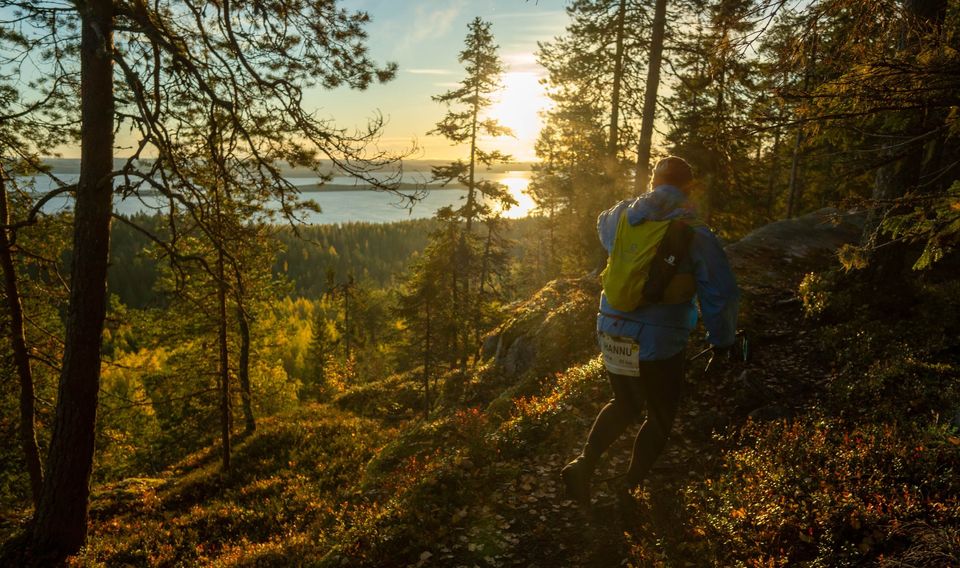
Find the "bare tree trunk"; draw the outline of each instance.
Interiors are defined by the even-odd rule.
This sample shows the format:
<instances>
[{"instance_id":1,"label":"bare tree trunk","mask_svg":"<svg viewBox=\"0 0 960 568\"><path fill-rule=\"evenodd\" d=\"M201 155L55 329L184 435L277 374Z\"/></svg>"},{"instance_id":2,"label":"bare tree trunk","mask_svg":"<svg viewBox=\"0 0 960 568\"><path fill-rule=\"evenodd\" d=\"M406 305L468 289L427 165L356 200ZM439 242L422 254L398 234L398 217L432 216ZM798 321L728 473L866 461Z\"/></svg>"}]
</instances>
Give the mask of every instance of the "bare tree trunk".
<instances>
[{"instance_id":1,"label":"bare tree trunk","mask_svg":"<svg viewBox=\"0 0 960 568\"><path fill-rule=\"evenodd\" d=\"M221 241L217 243L218 249L216 270L217 274L218 330L218 345L219 349L218 380L220 391L221 428L222 456L222 467L225 471L230 468L231 454L232 411L231 407L230 390L229 356L227 331L226 284L224 270L224 254Z\"/></svg>"},{"instance_id":2,"label":"bare tree trunk","mask_svg":"<svg viewBox=\"0 0 960 568\"><path fill-rule=\"evenodd\" d=\"M712 152L713 164L713 186L706 194L706 210L704 218L707 224L711 224L720 195L727 195L729 188L728 166L727 161L720 146L726 139L726 107L725 103L726 73L726 65L724 61L718 70L715 110L715 114L717 122L714 136ZM725 36L727 31L723 30Z\"/></svg>"},{"instance_id":3,"label":"bare tree trunk","mask_svg":"<svg viewBox=\"0 0 960 568\"><path fill-rule=\"evenodd\" d=\"M432 322L432 303L430 299L423 303L426 311L424 346L423 357L424 355L423 366L424 398L424 414L425 418L429 416L431 405L431 395L430 388L431 366L432 330L431 326Z\"/></svg>"},{"instance_id":4,"label":"bare tree trunk","mask_svg":"<svg viewBox=\"0 0 960 568\"><path fill-rule=\"evenodd\" d=\"M455 314L450 320L451 325L450 336L450 340L452 340L452 348L450 351L450 364L451 368L456 367L459 361L460 341L460 324ZM456 310L458 305L459 289L458 269L454 265L454 269L450 271L451 277L451 302L454 310Z\"/></svg>"},{"instance_id":5,"label":"bare tree trunk","mask_svg":"<svg viewBox=\"0 0 960 568\"><path fill-rule=\"evenodd\" d=\"M67 316L64 355L46 475L32 530L32 547L36 554L58 561L78 551L86 540L89 485L92 470L101 361L101 342L106 310L106 280L110 243L110 228L112 205L112 157L114 136L113 51L113 3L109 0L90 0L80 3L81 29L81 170L75 204L71 285Z\"/></svg>"},{"instance_id":6,"label":"bare tree trunk","mask_svg":"<svg viewBox=\"0 0 960 568\"><path fill-rule=\"evenodd\" d=\"M351 361L351 336L352 336L350 324L350 295L352 291L353 283L352 276L349 276L347 282L344 286L344 328L345 350L345 358L348 363Z\"/></svg>"},{"instance_id":7,"label":"bare tree trunk","mask_svg":"<svg viewBox=\"0 0 960 568\"><path fill-rule=\"evenodd\" d=\"M620 0L617 14L616 33L616 47L614 65L614 71L611 100L611 109L608 146L608 156L612 164L616 162L619 137L619 114L621 85L623 78L624 41L626 4L626 0Z\"/></svg>"},{"instance_id":8,"label":"bare tree trunk","mask_svg":"<svg viewBox=\"0 0 960 568\"><path fill-rule=\"evenodd\" d=\"M0 262L4 275L4 283L10 319L10 338L13 357L20 383L20 433L21 445L31 484L31 493L35 509L39 504L43 480L43 472L35 426L35 402L34 383L24 328L23 310L16 272L12 257L11 242L7 229L3 227L0 231ZM6 182L6 173L0 163L0 224L6 226L10 224L10 216L7 197Z\"/></svg>"},{"instance_id":9,"label":"bare tree trunk","mask_svg":"<svg viewBox=\"0 0 960 568\"><path fill-rule=\"evenodd\" d=\"M794 145L789 185L789 195L786 218L791 218L797 214L797 210L801 208L802 189L800 185L800 179L799 164L801 156L801 149L804 139L803 127L801 123L798 127ZM817 60L818 46L818 35L816 22L814 20L811 37L810 50L804 72L804 90L809 91L814 66Z\"/></svg>"},{"instance_id":10,"label":"bare tree trunk","mask_svg":"<svg viewBox=\"0 0 960 568\"><path fill-rule=\"evenodd\" d=\"M554 277L560 272L557 248L555 211L556 209L555 204L551 202L549 218L550 219L549 232L549 265L548 269L550 278Z\"/></svg>"},{"instance_id":11,"label":"bare tree trunk","mask_svg":"<svg viewBox=\"0 0 960 568\"><path fill-rule=\"evenodd\" d=\"M249 372L249 365L251 342L249 323L250 318L245 308L244 302L246 295L243 275L239 262L235 259L233 264L235 281L236 285L234 294L239 332L241 341L238 359L238 378L241 394L241 398L245 422L244 435L252 434L256 428L256 422L252 407L252 393Z\"/></svg>"},{"instance_id":12,"label":"bare tree trunk","mask_svg":"<svg viewBox=\"0 0 960 568\"><path fill-rule=\"evenodd\" d=\"M780 162L781 130L779 124L775 129L774 136L774 142L772 150L772 158L766 194L766 208L767 216L771 221L773 218L774 200L777 182L780 176Z\"/></svg>"},{"instance_id":13,"label":"bare tree trunk","mask_svg":"<svg viewBox=\"0 0 960 568\"><path fill-rule=\"evenodd\" d=\"M252 407L252 396L249 372L249 363L251 342L248 317L241 304L237 305L237 317L241 343L238 360L238 379L241 392L241 397L245 423L244 435L252 434L256 428L256 422Z\"/></svg>"},{"instance_id":14,"label":"bare tree trunk","mask_svg":"<svg viewBox=\"0 0 960 568\"><path fill-rule=\"evenodd\" d=\"M799 125L794 143L793 154L791 165L789 184L789 196L788 200L786 218L792 218L795 214L800 201L799 174L800 149L803 143L803 127Z\"/></svg>"},{"instance_id":15,"label":"bare tree trunk","mask_svg":"<svg viewBox=\"0 0 960 568\"><path fill-rule=\"evenodd\" d=\"M461 259L460 265L454 267L454 279L458 277L459 272L462 276L462 294L460 294L459 303L454 296L454 307L462 316L457 324L460 336L457 340L456 363L461 374L465 374L467 369L470 334L471 310L472 297L471 292L471 260L468 240L470 233L465 231L460 234L458 246L458 255ZM456 279L454 284L456 293ZM454 321L458 321L455 316Z\"/></svg>"},{"instance_id":16,"label":"bare tree trunk","mask_svg":"<svg viewBox=\"0 0 960 568\"><path fill-rule=\"evenodd\" d=\"M492 246L493 230L491 223L496 221L491 219L488 223L488 233L486 238L479 279L477 297L475 302L474 319L474 340L475 360L477 360L482 347L481 342L482 312L481 314L483 297L485 293L485 285L488 275L491 250Z\"/></svg>"},{"instance_id":17,"label":"bare tree trunk","mask_svg":"<svg viewBox=\"0 0 960 568\"><path fill-rule=\"evenodd\" d=\"M635 181L635 193L640 194L646 190L650 175L650 159L660 77L665 31L667 0L657 0L655 7L648 70L644 96L644 103L638 151L637 170Z\"/></svg>"},{"instance_id":18,"label":"bare tree trunk","mask_svg":"<svg viewBox=\"0 0 960 568\"><path fill-rule=\"evenodd\" d=\"M472 261L469 244L476 204L475 176L476 162L477 140L479 124L479 83L474 92L474 103L472 107L472 122L470 144L469 179L467 201L467 212L464 231L462 233L458 252L461 258L460 264L453 269L463 271L463 294L458 307L464 315L471 313L471 303L473 299L471 293L471 267ZM459 364L461 372L465 373L467 365L469 336L470 330L469 325L463 325L462 350L459 355ZM464 324L467 324L468 317L464 317Z\"/></svg>"},{"instance_id":19,"label":"bare tree trunk","mask_svg":"<svg viewBox=\"0 0 960 568\"><path fill-rule=\"evenodd\" d=\"M472 222L475 214L476 188L475 170L476 162L477 141L479 124L479 100L480 96L478 83L474 91L474 102L471 109L472 117L472 121L470 139L470 158L468 168L468 176L467 213L465 221L465 231L468 235L472 229Z\"/></svg>"},{"instance_id":20,"label":"bare tree trunk","mask_svg":"<svg viewBox=\"0 0 960 568\"><path fill-rule=\"evenodd\" d=\"M780 154L781 146L782 128L785 118L785 109L782 99L779 105L778 120L774 130L774 141L772 149L772 159L768 181L766 200L766 207L768 219L773 221L774 217L773 212L775 202L776 188L777 182L780 176ZM782 81L786 84L787 80L785 73Z\"/></svg>"}]
</instances>

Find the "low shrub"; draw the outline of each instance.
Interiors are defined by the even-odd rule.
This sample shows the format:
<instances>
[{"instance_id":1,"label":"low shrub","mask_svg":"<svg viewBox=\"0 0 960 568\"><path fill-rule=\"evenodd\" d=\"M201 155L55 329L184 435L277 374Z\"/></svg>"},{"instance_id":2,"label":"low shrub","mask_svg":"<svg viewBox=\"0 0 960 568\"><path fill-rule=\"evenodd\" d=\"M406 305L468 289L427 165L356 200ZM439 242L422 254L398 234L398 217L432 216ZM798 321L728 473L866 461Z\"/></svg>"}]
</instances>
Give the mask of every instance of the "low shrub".
<instances>
[{"instance_id":1,"label":"low shrub","mask_svg":"<svg viewBox=\"0 0 960 568\"><path fill-rule=\"evenodd\" d=\"M912 532L903 529L920 521L951 530L960 530L960 441L944 427L914 428L877 425L850 426L836 420L807 418L791 423L749 423L729 441L738 448L727 453L720 474L687 488L689 542L701 543L694 556L750 565L793 564L801 562L823 566L856 565L899 556L918 544Z\"/></svg>"}]
</instances>

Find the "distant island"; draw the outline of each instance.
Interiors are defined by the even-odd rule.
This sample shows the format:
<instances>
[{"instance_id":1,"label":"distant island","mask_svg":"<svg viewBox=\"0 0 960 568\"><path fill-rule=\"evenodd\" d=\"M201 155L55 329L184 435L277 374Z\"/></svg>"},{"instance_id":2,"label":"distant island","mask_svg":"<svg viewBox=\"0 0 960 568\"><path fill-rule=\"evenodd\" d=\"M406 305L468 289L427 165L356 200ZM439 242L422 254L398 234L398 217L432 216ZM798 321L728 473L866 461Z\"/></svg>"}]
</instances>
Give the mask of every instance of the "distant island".
<instances>
[{"instance_id":1,"label":"distant island","mask_svg":"<svg viewBox=\"0 0 960 568\"><path fill-rule=\"evenodd\" d=\"M328 161L320 170L332 178L330 182L321 184L315 181L318 177L318 173L305 168L288 168L280 170L283 177L292 182L300 192L306 193L362 191L375 189L371 184L358 178L353 182L344 179L352 176L333 167ZM404 181L398 184L395 189L402 192L412 193L423 190L465 190L467 186L456 181L444 184L432 180L430 176L431 167L444 163L431 160L412 160L403 162ZM43 163L54 175L78 175L80 171L80 160L75 158L46 158ZM531 172L533 164L529 162L515 162L517 163L499 164L491 168L478 171L478 177L482 178L491 174L502 174L510 172ZM138 192L140 196L156 195L160 193L156 190L144 188ZM380 174L386 177L391 174L395 174L396 170L386 170L379 172L371 172L375 175ZM114 168L119 171L126 162L120 159L115 159ZM150 160L137 162L144 169L150 167ZM312 180L301 184L295 180ZM46 190L38 190L37 194L42 194Z\"/></svg>"},{"instance_id":2,"label":"distant island","mask_svg":"<svg viewBox=\"0 0 960 568\"><path fill-rule=\"evenodd\" d=\"M49 157L43 159L43 164L48 167L52 172L64 174L78 174L80 170L80 158L57 158ZM451 160L404 160L401 165L404 172L414 172L429 173L432 167L442 165L449 164ZM482 171L490 173L502 173L512 171L531 171L533 162L511 162L513 163L498 164ZM281 173L289 178L317 177L317 172L303 167L281 167ZM334 175L349 175L334 166L332 162L324 160L321 167L321 171ZM126 159L114 158L114 167L119 170L126 163ZM145 165L150 165L151 160L142 160L138 162ZM383 173L392 173L397 170L383 170ZM360 189L359 186L352 189Z\"/></svg>"},{"instance_id":3,"label":"distant island","mask_svg":"<svg viewBox=\"0 0 960 568\"><path fill-rule=\"evenodd\" d=\"M305 193L316 192L334 192L349 191L370 190L374 188L368 184L359 183L357 184L336 184L329 183L325 184L313 184L297 185L298 190ZM396 189L400 191L439 190L446 190L457 189L462 190L466 189L466 185L456 182L452 182L445 185L441 185L437 183L422 184L414 183L401 183L397 185Z\"/></svg>"}]
</instances>

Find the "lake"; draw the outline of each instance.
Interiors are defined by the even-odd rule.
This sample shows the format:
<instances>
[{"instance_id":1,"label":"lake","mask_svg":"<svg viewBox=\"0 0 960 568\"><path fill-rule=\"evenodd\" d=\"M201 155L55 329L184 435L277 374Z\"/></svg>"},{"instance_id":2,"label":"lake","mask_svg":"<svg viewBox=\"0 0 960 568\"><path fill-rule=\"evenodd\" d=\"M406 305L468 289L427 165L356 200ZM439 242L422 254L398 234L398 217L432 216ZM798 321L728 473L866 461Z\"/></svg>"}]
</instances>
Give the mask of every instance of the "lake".
<instances>
[{"instance_id":1,"label":"lake","mask_svg":"<svg viewBox=\"0 0 960 568\"><path fill-rule=\"evenodd\" d=\"M461 189L441 189L427 190L425 197L410 208L404 206L406 201L389 193L359 188L355 190L325 191L304 191L301 195L303 199L310 199L319 204L322 211L318 213L307 212L305 222L312 224L332 224L352 222L366 222L381 223L432 217L441 207L462 204L467 192ZM496 181L505 185L519 204L502 213L504 217L517 218L528 216L535 205L530 196L525 193L530 183L531 171L509 171L500 173L484 173L481 178ZM167 204L158 196L115 198L115 211L120 214L155 213ZM48 177L18 178L17 182L23 186L33 182L35 193L42 193L56 186ZM43 211L50 213L72 208L72 196L60 196L47 203ZM287 178L291 183L300 187L315 186L320 178ZM414 172L404 176L404 183L422 183L426 181L426 173ZM328 184L339 186L356 186L356 179L348 177L334 177ZM79 174L55 174L67 184L77 183Z\"/></svg>"}]
</instances>

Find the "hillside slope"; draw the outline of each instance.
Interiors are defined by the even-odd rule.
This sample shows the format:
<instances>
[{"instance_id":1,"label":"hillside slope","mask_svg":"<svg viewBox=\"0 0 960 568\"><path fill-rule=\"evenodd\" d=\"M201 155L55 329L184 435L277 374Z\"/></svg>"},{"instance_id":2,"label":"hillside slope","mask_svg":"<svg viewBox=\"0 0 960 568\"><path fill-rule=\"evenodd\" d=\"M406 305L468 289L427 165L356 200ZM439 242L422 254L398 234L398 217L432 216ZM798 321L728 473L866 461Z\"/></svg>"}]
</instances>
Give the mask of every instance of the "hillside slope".
<instances>
[{"instance_id":1,"label":"hillside slope","mask_svg":"<svg viewBox=\"0 0 960 568\"><path fill-rule=\"evenodd\" d=\"M161 480L134 480L98 490L93 506L91 544L76 561L79 565L354 566L534 566L863 564L960 565L960 440L949 419L959 409L960 309L951 300L960 290L955 278L919 284L909 309L895 316L869 308L862 285L829 270L837 246L857 239L859 218L826 211L769 226L727 248L744 292L744 324L753 336L753 359L704 375L701 361L689 365L687 391L672 440L643 493L644 511L636 523L619 521L605 483L596 483L594 513L586 516L562 498L558 469L577 453L594 415L610 394L592 344L597 285L594 279L556 281L516 310L516 316L487 338L485 363L469 377L446 377L442 406L427 420L398 421L377 413L399 394L412 398L416 388L395 377L344 396L330 404L304 407L295 415L274 418L238 447L233 473L221 476L206 455L197 455ZM631 441L624 436L601 467L599 479L624 471Z\"/></svg>"}]
</instances>

